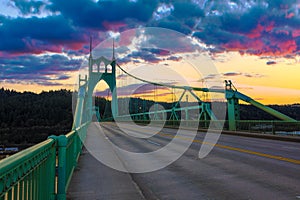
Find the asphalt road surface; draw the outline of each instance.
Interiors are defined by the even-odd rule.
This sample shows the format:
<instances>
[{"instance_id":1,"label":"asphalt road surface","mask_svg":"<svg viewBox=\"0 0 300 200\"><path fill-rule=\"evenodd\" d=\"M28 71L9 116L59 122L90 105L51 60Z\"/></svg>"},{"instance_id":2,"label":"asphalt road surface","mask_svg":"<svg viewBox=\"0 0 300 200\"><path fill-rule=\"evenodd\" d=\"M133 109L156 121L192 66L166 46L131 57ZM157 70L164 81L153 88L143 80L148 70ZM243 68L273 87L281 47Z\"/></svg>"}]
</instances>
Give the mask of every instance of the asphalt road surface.
<instances>
[{"instance_id":1,"label":"asphalt road surface","mask_svg":"<svg viewBox=\"0 0 300 200\"><path fill-rule=\"evenodd\" d=\"M137 134L145 130L143 134L147 134L150 130L143 127L137 128L129 125L126 131L122 131L113 123L103 123L99 126L95 124L90 125L83 155L80 158L78 168L73 175L67 195L68 199L190 199L294 199L300 199L300 143L246 137L230 135L222 135L213 149L205 158L199 159L198 154L206 133L198 132L190 147L181 157L171 164L161 169L152 172L140 173L128 173L115 170L102 164L96 154L111 152L109 158L123 164L124 168L134 163L129 160L124 160L120 154L111 148L113 144L124 150L137 153L145 153L158 150L168 145L177 133L176 129L165 128L153 137L145 138L132 137L127 133ZM180 137L181 142L190 140L190 132L186 130L187 137ZM99 138L98 132L103 132L103 136ZM185 143L178 142L176 145L180 146Z\"/></svg>"}]
</instances>

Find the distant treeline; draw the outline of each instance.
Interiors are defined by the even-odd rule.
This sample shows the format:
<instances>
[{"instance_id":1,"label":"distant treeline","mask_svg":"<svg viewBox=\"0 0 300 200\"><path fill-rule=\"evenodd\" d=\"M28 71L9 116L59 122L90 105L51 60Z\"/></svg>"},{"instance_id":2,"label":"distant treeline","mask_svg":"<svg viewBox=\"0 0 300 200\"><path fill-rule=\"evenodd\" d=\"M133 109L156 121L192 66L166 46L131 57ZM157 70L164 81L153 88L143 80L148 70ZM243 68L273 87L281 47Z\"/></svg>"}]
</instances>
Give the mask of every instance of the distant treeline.
<instances>
[{"instance_id":1,"label":"distant treeline","mask_svg":"<svg viewBox=\"0 0 300 200\"><path fill-rule=\"evenodd\" d=\"M43 92L37 94L30 92L24 92L22 93L2 88L0 91L0 145L7 144L33 144L45 140L50 135L58 135L68 133L71 129L73 119L72 110L72 92L67 90ZM241 119L258 120L273 120L276 119L264 112L250 105L240 105ZM296 104L292 105L271 105L271 107L295 119L300 120L300 104ZM151 106L155 102L134 98L129 105L133 107L129 109L131 113L148 111ZM96 98L95 103L99 108L101 118L105 118L111 116L110 102L105 100L104 98ZM172 104L168 103L161 103L167 108L171 108ZM123 99L118 103L122 103Z\"/></svg>"},{"instance_id":2,"label":"distant treeline","mask_svg":"<svg viewBox=\"0 0 300 200\"><path fill-rule=\"evenodd\" d=\"M30 144L37 143L46 139L50 135L55 135L64 134L70 131L73 117L72 114L72 92L66 90L43 92L37 94L30 92L24 92L22 93L11 90L5 90L3 87L0 91L0 144Z\"/></svg>"},{"instance_id":3,"label":"distant treeline","mask_svg":"<svg viewBox=\"0 0 300 200\"><path fill-rule=\"evenodd\" d=\"M246 105L242 104L241 106L240 104L240 116L241 120L278 120L278 119L263 111L251 105ZM270 107L294 119L299 120L300 120L300 104L294 104L290 105L268 105L268 107Z\"/></svg>"}]
</instances>

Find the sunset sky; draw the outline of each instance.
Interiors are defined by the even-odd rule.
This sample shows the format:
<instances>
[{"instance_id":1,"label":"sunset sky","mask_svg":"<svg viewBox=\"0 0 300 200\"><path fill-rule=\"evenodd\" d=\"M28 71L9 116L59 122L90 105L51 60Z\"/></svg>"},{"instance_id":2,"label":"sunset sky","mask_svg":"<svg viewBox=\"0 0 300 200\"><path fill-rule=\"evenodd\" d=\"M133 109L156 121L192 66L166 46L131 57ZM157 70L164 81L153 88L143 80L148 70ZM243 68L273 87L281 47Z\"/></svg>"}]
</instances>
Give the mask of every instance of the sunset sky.
<instances>
[{"instance_id":1,"label":"sunset sky","mask_svg":"<svg viewBox=\"0 0 300 200\"><path fill-rule=\"evenodd\" d=\"M300 103L300 0L185 0L176 1L168 0L62 0L0 0L0 87L22 91L29 91L40 92L44 90L54 90L64 88L73 90L77 72L87 58L89 51L89 37L93 37L93 42L95 46L110 37L117 37L128 30L141 27L158 27L170 29L178 32L204 46L215 66L223 79L231 79L238 90L265 104L283 104ZM178 67L176 57L163 51L139 51L123 56L119 63L125 66L135 61L156 64L162 61L161 57L166 57L168 64L173 63L174 68ZM116 49L122 45L120 41L116 40Z\"/></svg>"}]
</instances>

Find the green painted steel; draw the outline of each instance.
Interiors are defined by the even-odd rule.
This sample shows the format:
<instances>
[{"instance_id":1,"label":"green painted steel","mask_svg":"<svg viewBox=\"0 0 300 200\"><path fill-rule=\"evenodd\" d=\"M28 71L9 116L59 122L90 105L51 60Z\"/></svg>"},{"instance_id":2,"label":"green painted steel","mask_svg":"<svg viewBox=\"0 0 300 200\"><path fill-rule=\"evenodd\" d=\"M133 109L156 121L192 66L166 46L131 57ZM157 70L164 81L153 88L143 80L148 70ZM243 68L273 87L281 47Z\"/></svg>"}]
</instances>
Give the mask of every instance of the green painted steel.
<instances>
[{"instance_id":1,"label":"green painted steel","mask_svg":"<svg viewBox=\"0 0 300 200\"><path fill-rule=\"evenodd\" d=\"M117 64L115 65L123 72L129 76L140 81L159 86L163 86L176 89L181 89L185 91L190 91L191 94L198 99L198 101L204 103L195 95L194 95L193 91L211 92L220 93L224 93L227 100L228 126L229 130L236 130L239 128L237 122L240 118L239 105L239 99L249 103L279 119L289 122L297 122L297 121L288 116L281 113L269 107L262 104L243 94L237 91L237 90L234 86L230 80L225 80L225 89L202 88L196 87L184 86L180 86L158 83L142 79L131 74L127 72L120 66ZM211 119L216 120L211 117L215 117L209 108L208 110L202 109L201 111L206 113L200 113L200 117L204 116L205 119L208 113L210 115Z\"/></svg>"},{"instance_id":2,"label":"green painted steel","mask_svg":"<svg viewBox=\"0 0 300 200\"><path fill-rule=\"evenodd\" d=\"M249 102L249 103L258 108L272 115L277 118L287 122L297 122L296 120L275 110L269 107L265 106L262 104L252 99Z\"/></svg>"},{"instance_id":3,"label":"green painted steel","mask_svg":"<svg viewBox=\"0 0 300 200\"><path fill-rule=\"evenodd\" d=\"M229 130L234 130L238 129L236 121L240 119L239 114L239 100L236 98L227 98L227 108L229 124Z\"/></svg>"},{"instance_id":4,"label":"green painted steel","mask_svg":"<svg viewBox=\"0 0 300 200\"><path fill-rule=\"evenodd\" d=\"M89 123L86 123L66 135L54 136L50 136L47 140L22 151L7 158L0 161L0 199L45 200L43 199L56 200L66 200L66 192L72 176L73 172L76 167L78 159L81 153L82 148L86 135L86 131Z\"/></svg>"},{"instance_id":5,"label":"green painted steel","mask_svg":"<svg viewBox=\"0 0 300 200\"><path fill-rule=\"evenodd\" d=\"M44 199L55 200L55 169L56 147L56 141L52 139L49 139L45 141L27 149L20 152L0 161L0 199L16 199L35 200Z\"/></svg>"},{"instance_id":6,"label":"green painted steel","mask_svg":"<svg viewBox=\"0 0 300 200\"><path fill-rule=\"evenodd\" d=\"M239 102L239 98L236 97L237 89L235 88L230 80L225 80L225 96L227 100L227 106L228 122L228 126L229 130L234 131L238 129L238 125L235 121L240 120Z\"/></svg>"},{"instance_id":7,"label":"green painted steel","mask_svg":"<svg viewBox=\"0 0 300 200\"><path fill-rule=\"evenodd\" d=\"M241 100L250 104L268 113L273 116L286 122L296 122L298 121L294 119L269 107L262 104L254 100L248 96L241 93L236 90L238 89L235 88L230 80L226 81L225 80L226 89L225 87L226 91L225 95L227 100L228 116L228 122L229 130L233 131L239 129L237 121L241 120L240 119L239 109L239 105L238 101Z\"/></svg>"},{"instance_id":8,"label":"green painted steel","mask_svg":"<svg viewBox=\"0 0 300 200\"><path fill-rule=\"evenodd\" d=\"M57 169L58 178L57 183L57 199L62 200L66 199L66 192L70 182L73 173L82 150L83 142L85 140L87 127L88 127L89 123L86 123L66 135L54 136L50 136L57 141Z\"/></svg>"},{"instance_id":9,"label":"green painted steel","mask_svg":"<svg viewBox=\"0 0 300 200\"><path fill-rule=\"evenodd\" d=\"M184 107L183 108L179 107L179 108L174 107L171 109L162 110L158 110L146 112L133 114L127 115L118 116L119 121L120 120L125 119L125 120L129 118L127 117L134 117L139 116L143 117L145 115L153 115L153 120L162 120L159 117L155 118L154 115L157 114L171 113L172 114L174 112L183 111L188 112L190 110L197 109L202 109L202 106L200 105L196 106ZM107 119L105 120L107 121L113 119L111 118ZM167 120L170 121L172 121L172 119ZM175 120L178 120L178 116L177 119ZM173 116L169 117L172 118L172 117Z\"/></svg>"},{"instance_id":10,"label":"green painted steel","mask_svg":"<svg viewBox=\"0 0 300 200\"><path fill-rule=\"evenodd\" d=\"M240 120L239 113L239 106L238 101L239 99L251 104L252 105L268 113L273 116L286 122L296 122L298 121L294 119L269 107L262 104L243 94L237 91L231 90L227 90L226 92L226 96L228 104L228 114L229 126L229 130L235 130L239 129L237 122L238 121Z\"/></svg>"},{"instance_id":11,"label":"green painted steel","mask_svg":"<svg viewBox=\"0 0 300 200\"><path fill-rule=\"evenodd\" d=\"M102 80L106 82L112 94L112 113L114 117L118 117L118 101L117 97L116 76L116 62L114 58L114 55L112 60L107 59L104 57L102 57L94 59L90 53L89 62L89 70L88 79L86 83L87 87L88 88L85 88L86 93L85 100L85 111L87 111L88 115L86 121L91 121L94 110L93 109L93 100L92 96L94 91L94 89L98 83Z\"/></svg>"},{"instance_id":12,"label":"green painted steel","mask_svg":"<svg viewBox=\"0 0 300 200\"><path fill-rule=\"evenodd\" d=\"M76 107L75 112L72 129L75 129L76 127L80 127L81 123L82 125L83 115L84 104L85 96L85 91L86 85L82 85L84 86L79 86L79 89L78 94ZM80 79L79 82L81 82Z\"/></svg>"}]
</instances>

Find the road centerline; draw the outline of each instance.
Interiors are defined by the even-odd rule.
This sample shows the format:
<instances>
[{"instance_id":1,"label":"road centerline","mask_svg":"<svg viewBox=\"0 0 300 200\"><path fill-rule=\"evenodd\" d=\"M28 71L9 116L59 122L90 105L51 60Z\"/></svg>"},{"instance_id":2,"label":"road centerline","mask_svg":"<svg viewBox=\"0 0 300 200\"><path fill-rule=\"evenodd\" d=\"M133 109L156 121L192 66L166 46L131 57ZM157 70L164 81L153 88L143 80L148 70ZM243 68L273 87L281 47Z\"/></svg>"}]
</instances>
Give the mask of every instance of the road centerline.
<instances>
[{"instance_id":1,"label":"road centerline","mask_svg":"<svg viewBox=\"0 0 300 200\"><path fill-rule=\"evenodd\" d=\"M291 163L300 165L300 160L293 159L280 156L273 155L259 152L254 151L240 148L224 145L210 143L208 142L203 142L203 141L198 139L194 139L192 143L196 143L208 145L215 146L219 148L235 151L248 154L254 155L267 158L283 161ZM164 137L171 137L178 138L184 140L189 140L191 139L187 138L170 134L160 133L162 132L158 133L158 134Z\"/></svg>"},{"instance_id":2,"label":"road centerline","mask_svg":"<svg viewBox=\"0 0 300 200\"><path fill-rule=\"evenodd\" d=\"M158 143L148 139L146 141L157 146L161 146L162 145Z\"/></svg>"}]
</instances>

